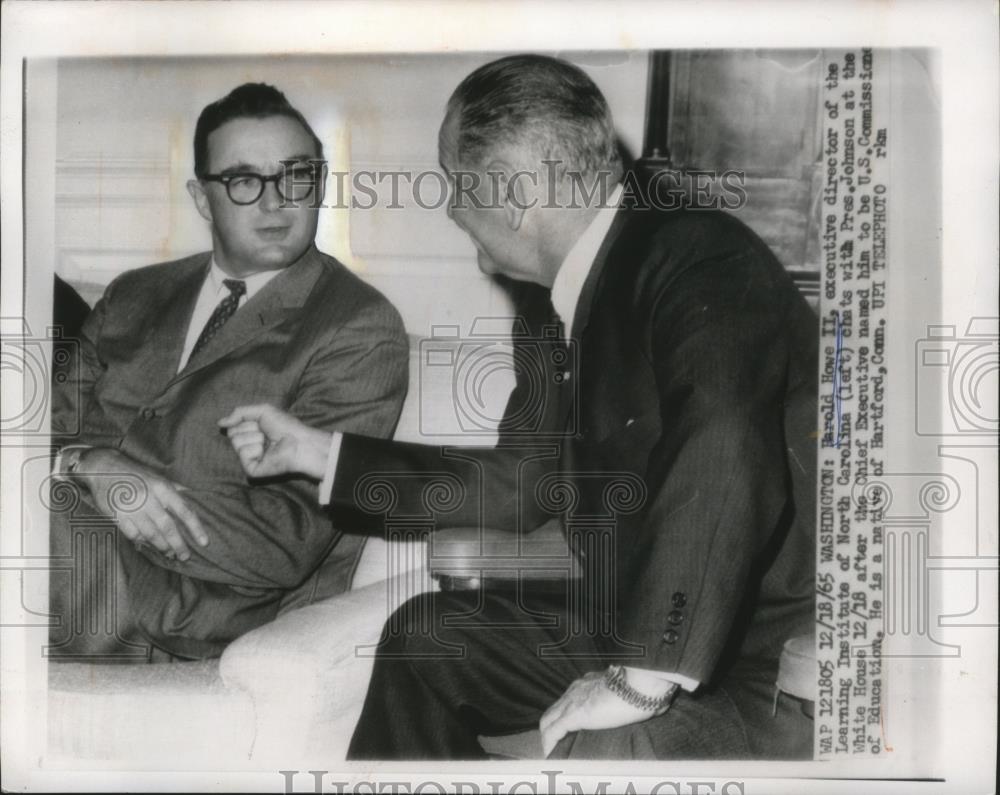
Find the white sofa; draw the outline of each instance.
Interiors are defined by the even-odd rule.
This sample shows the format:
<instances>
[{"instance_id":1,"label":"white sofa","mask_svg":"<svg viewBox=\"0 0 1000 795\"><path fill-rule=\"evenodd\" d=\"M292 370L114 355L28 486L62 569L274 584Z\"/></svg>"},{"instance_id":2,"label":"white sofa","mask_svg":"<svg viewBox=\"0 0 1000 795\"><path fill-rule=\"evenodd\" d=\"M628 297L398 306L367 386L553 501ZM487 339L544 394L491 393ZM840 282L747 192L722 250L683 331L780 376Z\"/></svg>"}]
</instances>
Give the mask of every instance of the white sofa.
<instances>
[{"instance_id":1,"label":"white sofa","mask_svg":"<svg viewBox=\"0 0 1000 795\"><path fill-rule=\"evenodd\" d=\"M346 594L289 613L231 643L220 659L199 662L134 665L49 664L48 754L57 760L79 760L137 769L154 769L165 764L193 769L260 768L302 760L342 760L361 706L372 664L371 654L386 616L422 578L420 572L357 587Z\"/></svg>"}]
</instances>

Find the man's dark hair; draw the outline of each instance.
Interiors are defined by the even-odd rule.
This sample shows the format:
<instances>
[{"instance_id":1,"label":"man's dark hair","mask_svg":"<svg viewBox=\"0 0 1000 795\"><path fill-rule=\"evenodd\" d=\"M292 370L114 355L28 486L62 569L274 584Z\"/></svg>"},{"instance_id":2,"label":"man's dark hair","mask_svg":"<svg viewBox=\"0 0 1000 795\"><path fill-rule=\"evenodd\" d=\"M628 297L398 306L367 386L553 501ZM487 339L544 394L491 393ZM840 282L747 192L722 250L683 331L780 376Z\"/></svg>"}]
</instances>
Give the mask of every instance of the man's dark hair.
<instances>
[{"instance_id":1,"label":"man's dark hair","mask_svg":"<svg viewBox=\"0 0 1000 795\"><path fill-rule=\"evenodd\" d=\"M514 55L486 64L468 75L455 90L448 103L447 112L458 119L458 158L463 165L480 166L488 153L505 144L520 144L532 149L539 158L558 161L562 167L590 176L605 170L620 178L622 165L613 119L606 99L591 79L578 67L557 58L537 55Z\"/></svg>"},{"instance_id":2,"label":"man's dark hair","mask_svg":"<svg viewBox=\"0 0 1000 795\"><path fill-rule=\"evenodd\" d=\"M201 113L197 122L194 138L194 173L200 179L208 173L208 138L211 133L229 121L239 118L251 118L258 119L276 116L288 117L300 123L310 136L315 144L318 159L323 159L322 143L302 114L291 105L283 93L273 86L263 83L246 83L236 88L226 96L206 106Z\"/></svg>"}]
</instances>

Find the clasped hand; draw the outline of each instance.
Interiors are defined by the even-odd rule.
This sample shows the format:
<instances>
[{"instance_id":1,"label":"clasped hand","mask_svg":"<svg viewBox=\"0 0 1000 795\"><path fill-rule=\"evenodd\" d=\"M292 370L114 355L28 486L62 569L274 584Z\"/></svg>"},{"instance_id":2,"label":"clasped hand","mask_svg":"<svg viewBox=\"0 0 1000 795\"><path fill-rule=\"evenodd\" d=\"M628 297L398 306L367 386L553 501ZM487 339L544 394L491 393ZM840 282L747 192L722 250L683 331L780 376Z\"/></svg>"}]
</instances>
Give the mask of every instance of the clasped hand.
<instances>
[{"instance_id":1,"label":"clasped hand","mask_svg":"<svg viewBox=\"0 0 1000 795\"><path fill-rule=\"evenodd\" d=\"M572 682L560 698L544 712L540 720L539 726L544 754L548 756L563 737L569 733L582 730L597 730L623 727L649 719L653 714L630 704L611 691L605 684L603 672L590 672Z\"/></svg>"},{"instance_id":2,"label":"clasped hand","mask_svg":"<svg viewBox=\"0 0 1000 795\"><path fill-rule=\"evenodd\" d=\"M95 447L86 449L81 455L77 475L89 491L98 510L115 521L124 536L138 545L149 544L168 557L186 561L191 558L190 539L204 548L210 541L197 516L182 496L185 487L160 475L115 449ZM298 473L321 479L325 470L331 434L310 428L284 411L266 405L239 407L218 423L226 432L246 474L256 478ZM119 504L121 493L115 494L116 488L133 478L140 484L141 498L130 504Z\"/></svg>"},{"instance_id":3,"label":"clasped hand","mask_svg":"<svg viewBox=\"0 0 1000 795\"><path fill-rule=\"evenodd\" d=\"M145 543L154 547L166 556L186 561L191 555L188 539L192 539L200 546L206 546L209 540L198 518L181 495L185 487L161 476L117 450L97 447L82 452L77 473L90 493L98 510L114 520L124 536L138 545ZM128 504L117 505L121 494L115 494L116 489L133 478L141 485L139 496L134 505Z\"/></svg>"}]
</instances>

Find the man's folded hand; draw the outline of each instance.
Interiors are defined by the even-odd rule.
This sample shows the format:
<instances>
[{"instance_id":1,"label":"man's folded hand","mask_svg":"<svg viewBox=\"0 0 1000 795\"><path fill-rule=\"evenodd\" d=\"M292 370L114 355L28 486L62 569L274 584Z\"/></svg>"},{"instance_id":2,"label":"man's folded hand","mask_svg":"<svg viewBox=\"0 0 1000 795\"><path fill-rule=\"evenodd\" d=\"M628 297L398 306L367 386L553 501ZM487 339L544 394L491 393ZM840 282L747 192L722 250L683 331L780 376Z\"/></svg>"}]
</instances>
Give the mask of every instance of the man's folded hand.
<instances>
[{"instance_id":1,"label":"man's folded hand","mask_svg":"<svg viewBox=\"0 0 1000 795\"><path fill-rule=\"evenodd\" d=\"M611 691L605 683L604 672L592 672L584 675L573 682L559 699L545 711L540 720L539 727L544 754L548 756L563 737L569 733L584 730L598 730L616 728L648 720L653 714L630 704Z\"/></svg>"},{"instance_id":2,"label":"man's folded hand","mask_svg":"<svg viewBox=\"0 0 1000 795\"><path fill-rule=\"evenodd\" d=\"M189 539L204 547L210 542L198 518L181 495L185 487L161 476L117 450L95 447L81 452L76 473L93 498L98 509L115 521L124 536L138 545L145 543L153 546L166 556L184 561L190 558ZM123 501L117 489L130 480L138 481L140 494L136 500Z\"/></svg>"}]
</instances>

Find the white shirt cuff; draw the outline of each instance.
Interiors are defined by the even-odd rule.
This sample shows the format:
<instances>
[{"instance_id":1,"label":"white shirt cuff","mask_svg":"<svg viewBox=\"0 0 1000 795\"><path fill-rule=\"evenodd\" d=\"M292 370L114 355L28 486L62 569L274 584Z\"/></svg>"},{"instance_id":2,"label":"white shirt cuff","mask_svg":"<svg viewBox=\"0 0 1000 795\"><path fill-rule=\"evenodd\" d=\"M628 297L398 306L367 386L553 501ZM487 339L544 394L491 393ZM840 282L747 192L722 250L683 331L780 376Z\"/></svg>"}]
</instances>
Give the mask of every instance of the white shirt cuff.
<instances>
[{"instance_id":1,"label":"white shirt cuff","mask_svg":"<svg viewBox=\"0 0 1000 795\"><path fill-rule=\"evenodd\" d=\"M327 462L324 476L318 487L318 496L320 505L323 506L329 505L332 496L332 492L343 436L341 432L333 432L327 458Z\"/></svg>"},{"instance_id":2,"label":"white shirt cuff","mask_svg":"<svg viewBox=\"0 0 1000 795\"><path fill-rule=\"evenodd\" d=\"M678 673L641 668L626 667L629 683L641 692L643 691L643 681L652 678L677 684L687 692L694 692L700 684L698 681Z\"/></svg>"}]
</instances>

